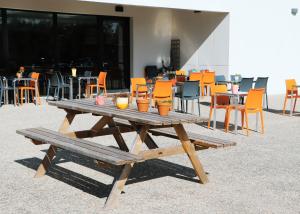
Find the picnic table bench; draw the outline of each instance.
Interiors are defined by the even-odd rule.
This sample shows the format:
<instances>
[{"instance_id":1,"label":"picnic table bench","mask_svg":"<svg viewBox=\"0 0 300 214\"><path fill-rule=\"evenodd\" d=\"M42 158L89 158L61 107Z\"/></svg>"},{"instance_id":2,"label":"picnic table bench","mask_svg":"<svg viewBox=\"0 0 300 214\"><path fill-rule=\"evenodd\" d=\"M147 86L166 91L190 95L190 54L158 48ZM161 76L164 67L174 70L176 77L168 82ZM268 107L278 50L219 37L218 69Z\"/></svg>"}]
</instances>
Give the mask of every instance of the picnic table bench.
<instances>
[{"instance_id":1,"label":"picnic table bench","mask_svg":"<svg viewBox=\"0 0 300 214\"><path fill-rule=\"evenodd\" d=\"M231 145L235 145L235 143L214 138L197 135L186 132L183 123L198 123L206 120L197 116L173 112L170 112L169 116L163 117L159 116L157 112L153 111L142 113L133 108L121 110L110 104L99 106L95 105L95 100L70 100L51 102L49 104L65 110L67 113L60 127L58 132L43 128L36 128L17 130L18 133L32 140L33 143L37 145L46 143L51 145L37 170L35 177L43 176L47 171L51 163L59 148L80 154L96 160L102 162L122 167L120 177L115 179L112 189L105 203L105 208L111 208L117 205L118 198L124 187L134 163L161 157L184 153L188 156L199 180L203 184L208 182L207 176L196 154L196 150L201 149L225 147ZM101 117L97 123L91 128L86 130L72 131L68 130L76 115L87 113ZM149 133L180 139L181 145L177 146L172 146L159 148L154 140ZM82 139L105 135L113 135L119 147L120 148L113 148ZM129 149L121 133L123 133L135 131L137 135L134 141L131 149ZM143 142L147 146L149 150L142 150Z\"/></svg>"}]
</instances>

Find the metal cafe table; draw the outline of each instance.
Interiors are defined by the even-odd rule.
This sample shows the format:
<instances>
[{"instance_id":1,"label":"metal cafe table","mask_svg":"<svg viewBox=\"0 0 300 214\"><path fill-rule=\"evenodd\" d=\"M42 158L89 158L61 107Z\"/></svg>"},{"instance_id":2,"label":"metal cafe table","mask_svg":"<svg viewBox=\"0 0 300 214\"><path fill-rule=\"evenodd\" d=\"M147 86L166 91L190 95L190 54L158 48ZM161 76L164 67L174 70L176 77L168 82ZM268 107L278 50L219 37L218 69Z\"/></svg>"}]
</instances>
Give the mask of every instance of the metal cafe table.
<instances>
[{"instance_id":1,"label":"metal cafe table","mask_svg":"<svg viewBox=\"0 0 300 214\"><path fill-rule=\"evenodd\" d=\"M140 112L135 108L130 108L123 110L116 108L113 104L108 102L101 106L95 105L95 99L80 99L76 100L49 101L49 105L55 106L66 111L66 115L60 127L59 132L55 132L44 128L38 128L19 130L17 132L32 140L33 143L37 145L46 143L50 143L50 147L46 155L36 173L36 177L43 176L46 172L59 148L61 148L93 158L100 165L101 161L118 166L122 166L119 178L116 178L111 191L104 206L110 208L114 207L118 202L118 198L124 187L130 173L135 163L157 158L178 154L186 154L188 157L201 183L207 183L208 179L200 161L199 161L194 144L192 144L183 125L185 123L198 123L205 120L194 115L190 115L173 112L169 112L169 116L160 116L154 108L148 112ZM176 137L180 140L181 145L158 148L157 144L149 134L150 130L158 130L162 128L174 128ZM95 116L102 116L96 124L90 129L78 131L70 131L69 129L72 122L76 115L90 113ZM120 149L110 147L84 140L83 138L98 137L96 136L113 135ZM133 146L129 149L121 134L126 132L125 127L119 126L117 120L121 120L126 121L129 125L130 132L134 131L137 135L133 142ZM143 142L150 149L141 151Z\"/></svg>"}]
</instances>

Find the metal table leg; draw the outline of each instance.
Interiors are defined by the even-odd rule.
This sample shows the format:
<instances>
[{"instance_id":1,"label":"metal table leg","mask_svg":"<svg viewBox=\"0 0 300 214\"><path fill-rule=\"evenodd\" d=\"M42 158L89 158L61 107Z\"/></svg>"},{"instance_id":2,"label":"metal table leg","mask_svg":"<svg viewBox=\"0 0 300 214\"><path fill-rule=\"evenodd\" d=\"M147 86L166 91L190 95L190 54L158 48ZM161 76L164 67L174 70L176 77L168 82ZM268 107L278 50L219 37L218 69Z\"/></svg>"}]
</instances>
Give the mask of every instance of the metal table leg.
<instances>
[{"instance_id":1,"label":"metal table leg","mask_svg":"<svg viewBox=\"0 0 300 214\"><path fill-rule=\"evenodd\" d=\"M293 96L294 96L293 93L293 89L292 87L291 95L290 108L290 116L294 115L293 114L293 103L294 105Z\"/></svg>"},{"instance_id":2,"label":"metal table leg","mask_svg":"<svg viewBox=\"0 0 300 214\"><path fill-rule=\"evenodd\" d=\"M235 117L234 121L235 127L235 134L237 134L237 124L238 110L238 104L239 96L236 96L235 99Z\"/></svg>"},{"instance_id":3,"label":"metal table leg","mask_svg":"<svg viewBox=\"0 0 300 214\"><path fill-rule=\"evenodd\" d=\"M213 129L216 129L216 108L217 98L217 94L215 94L214 97L214 116Z\"/></svg>"}]
</instances>

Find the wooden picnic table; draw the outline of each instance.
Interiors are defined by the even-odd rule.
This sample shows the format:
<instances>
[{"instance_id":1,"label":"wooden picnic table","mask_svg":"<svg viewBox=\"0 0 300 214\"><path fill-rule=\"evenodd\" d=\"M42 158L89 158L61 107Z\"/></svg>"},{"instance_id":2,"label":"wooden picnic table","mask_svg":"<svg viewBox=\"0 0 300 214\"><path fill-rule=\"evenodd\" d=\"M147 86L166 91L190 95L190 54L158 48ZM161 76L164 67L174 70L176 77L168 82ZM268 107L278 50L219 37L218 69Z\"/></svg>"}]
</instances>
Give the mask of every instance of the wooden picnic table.
<instances>
[{"instance_id":1,"label":"wooden picnic table","mask_svg":"<svg viewBox=\"0 0 300 214\"><path fill-rule=\"evenodd\" d=\"M97 106L94 99L83 99L78 100L52 101L48 104L65 110L67 113L59 130L62 133L66 136L77 138L85 138L111 134L113 135L121 150L142 156L144 160L183 153L187 154L196 173L199 178L200 182L204 184L208 182L208 179L196 154L194 145L191 142L183 125L183 123L196 123L203 122L204 119L197 116L173 112L170 112L169 116L160 116L155 108L145 113L139 112L134 108L130 108L123 110L117 109L113 104L106 104L102 106ZM175 146L159 148L147 131L155 129L167 128L168 127L173 127L182 145L180 146ZM124 187L134 163L124 165L120 176L115 182L108 198L104 207L111 207L115 206L117 199ZM81 131L70 131L69 129L72 122L76 115L84 113L91 113L97 116L102 116L100 120L90 129ZM128 121L131 125L132 129L138 134L131 149L129 149L121 134L123 132L113 119L122 119ZM44 162L51 162L55 154L56 147L51 145L43 161ZM47 171L47 167L51 164L42 163L36 173L42 175ZM141 151L141 146L144 142L149 149L150 150ZM108 124L108 128L104 127Z\"/></svg>"},{"instance_id":2,"label":"wooden picnic table","mask_svg":"<svg viewBox=\"0 0 300 214\"><path fill-rule=\"evenodd\" d=\"M97 106L94 99L77 99L79 100L50 101L49 104L65 110L67 113L60 127L58 132L53 131L42 127L17 130L16 132L30 139L32 143L36 145L45 144L51 144L45 156L37 170L35 177L40 177L45 175L54 157L59 149L67 150L93 159L99 166L108 165L122 167L120 176L114 180L113 187L105 203L105 208L114 208L117 204L118 198L124 187L130 173L135 163L142 162L151 159L181 154L187 154L199 180L203 184L209 181L196 154L196 150L212 148L224 148L230 146L236 146L235 142L230 141L207 136L196 133L186 132L183 123L198 123L208 120L197 116L173 112L170 112L169 116L160 117L156 109L151 109L145 113L138 112L134 106L124 110L117 109L111 102L107 101L105 105ZM91 129L75 131L68 130L76 115L90 113L93 115L101 117ZM83 139L105 135L113 135L117 143L119 148L103 145ZM182 144L159 148L157 144L149 133L155 136L163 136L179 140ZM121 134L127 132L136 132L137 134L130 149L129 149ZM144 142L148 150L141 149Z\"/></svg>"}]
</instances>

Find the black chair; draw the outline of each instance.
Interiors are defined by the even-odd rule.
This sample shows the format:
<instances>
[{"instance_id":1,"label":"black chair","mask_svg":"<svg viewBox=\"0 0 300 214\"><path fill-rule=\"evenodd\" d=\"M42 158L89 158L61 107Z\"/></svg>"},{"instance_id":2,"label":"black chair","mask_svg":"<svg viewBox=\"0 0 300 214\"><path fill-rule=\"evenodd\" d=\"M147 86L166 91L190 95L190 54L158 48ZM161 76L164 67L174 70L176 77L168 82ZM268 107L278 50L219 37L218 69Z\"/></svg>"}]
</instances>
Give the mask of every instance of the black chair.
<instances>
[{"instance_id":1,"label":"black chair","mask_svg":"<svg viewBox=\"0 0 300 214\"><path fill-rule=\"evenodd\" d=\"M0 108L2 104L2 98L3 100L4 105L5 103L9 103L9 91L11 91L13 95L13 89L14 90L13 86L10 86L12 85L8 83L10 82L12 83L11 79L10 81L4 77L1 77L0 75L0 91L1 89L0 94ZM6 93L6 97L5 95Z\"/></svg>"},{"instance_id":2,"label":"black chair","mask_svg":"<svg viewBox=\"0 0 300 214\"><path fill-rule=\"evenodd\" d=\"M248 93L251 88L252 90L254 78L242 78L239 85L239 92L243 92ZM240 99L240 103L243 104L244 104L244 99L243 95Z\"/></svg>"},{"instance_id":3,"label":"black chair","mask_svg":"<svg viewBox=\"0 0 300 214\"><path fill-rule=\"evenodd\" d=\"M252 90L254 78L242 78L239 85L239 91L242 92L248 92L251 88Z\"/></svg>"},{"instance_id":4,"label":"black chair","mask_svg":"<svg viewBox=\"0 0 300 214\"><path fill-rule=\"evenodd\" d=\"M57 72L59 79L59 85L60 87L58 88L62 90L62 99L64 99L64 91L65 93L64 89L67 88L68 90L69 95L69 99L72 99L71 95L70 91L71 93L71 85L70 83L66 83L64 76L60 73L62 72Z\"/></svg>"},{"instance_id":5,"label":"black chair","mask_svg":"<svg viewBox=\"0 0 300 214\"><path fill-rule=\"evenodd\" d=\"M183 83L182 89L179 93L175 94L175 97L177 97L181 99L181 110L186 113L187 113L188 109L188 101L191 100L193 100L192 101L196 99L198 101L198 105L199 117L200 115L200 94L199 85L199 81L187 81ZM185 100L186 102L186 107L185 109L184 102Z\"/></svg>"},{"instance_id":6,"label":"black chair","mask_svg":"<svg viewBox=\"0 0 300 214\"><path fill-rule=\"evenodd\" d=\"M267 89L268 77L258 77L255 83L254 88L256 89L260 88L264 88L265 92L266 104L268 110L268 100Z\"/></svg>"},{"instance_id":7,"label":"black chair","mask_svg":"<svg viewBox=\"0 0 300 214\"><path fill-rule=\"evenodd\" d=\"M47 92L47 96L46 100L48 100L50 94L50 90L53 90L54 88L54 92L53 99L55 100L59 100L59 93L61 86L60 87L60 82L59 77L57 72L54 72L51 76L49 80L48 78Z\"/></svg>"}]
</instances>

